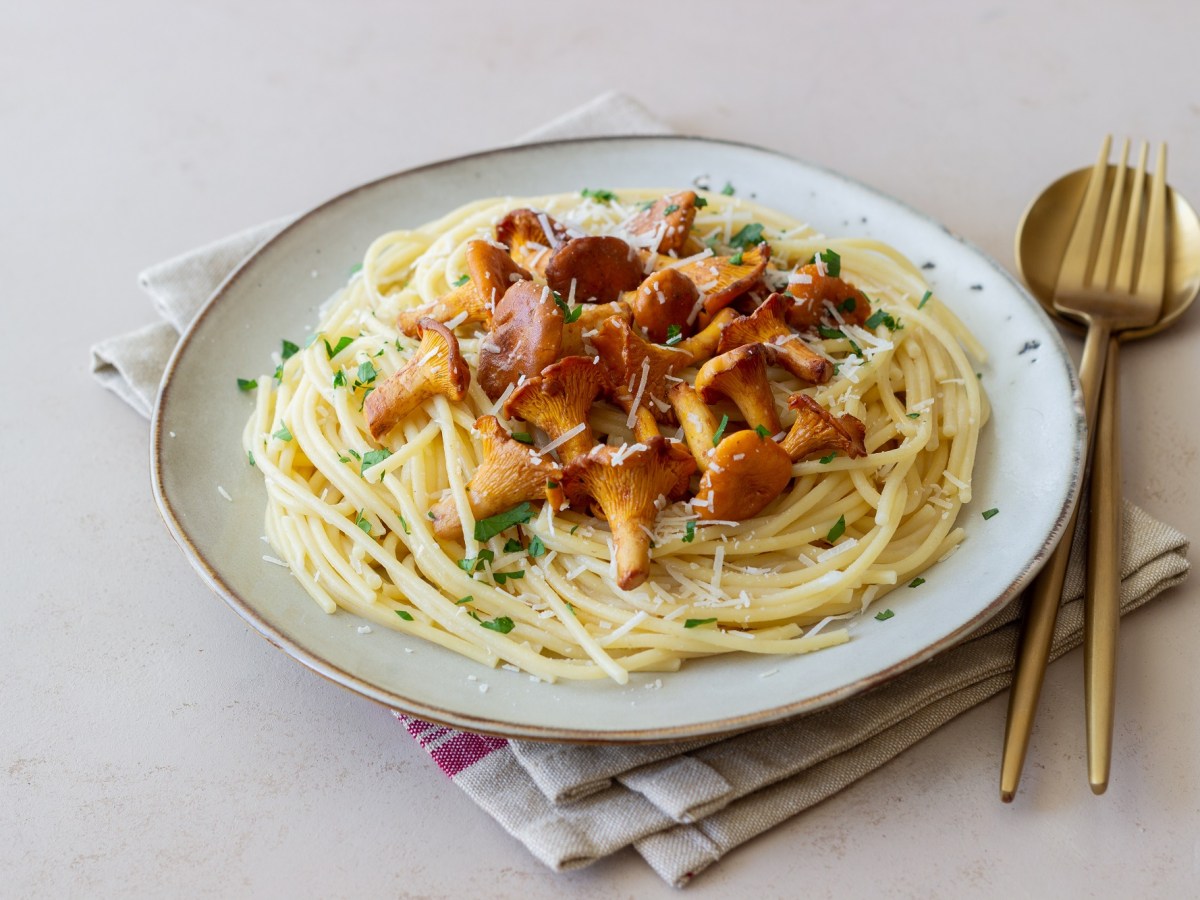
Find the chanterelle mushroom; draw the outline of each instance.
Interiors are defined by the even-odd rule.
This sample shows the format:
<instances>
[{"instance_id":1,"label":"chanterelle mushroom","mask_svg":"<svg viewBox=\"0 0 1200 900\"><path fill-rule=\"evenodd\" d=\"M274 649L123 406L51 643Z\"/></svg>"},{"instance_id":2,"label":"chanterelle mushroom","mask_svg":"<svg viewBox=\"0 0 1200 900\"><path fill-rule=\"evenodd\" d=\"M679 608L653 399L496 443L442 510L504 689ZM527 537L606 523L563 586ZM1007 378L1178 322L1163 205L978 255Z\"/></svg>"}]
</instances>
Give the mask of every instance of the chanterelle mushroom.
<instances>
[{"instance_id":1,"label":"chanterelle mushroom","mask_svg":"<svg viewBox=\"0 0 1200 900\"><path fill-rule=\"evenodd\" d=\"M443 324L425 317L418 322L419 345L409 361L366 397L364 409L369 429L374 438L379 439L426 399L441 393L452 400L460 400L465 396L470 380L470 369L460 352L456 338Z\"/></svg>"},{"instance_id":2,"label":"chanterelle mushroom","mask_svg":"<svg viewBox=\"0 0 1200 900\"><path fill-rule=\"evenodd\" d=\"M690 364L702 363L716 354L722 332L733 321L740 315L733 309L726 307L718 312L700 331L676 344L675 349L688 354L690 359Z\"/></svg>"},{"instance_id":3,"label":"chanterelle mushroom","mask_svg":"<svg viewBox=\"0 0 1200 900\"><path fill-rule=\"evenodd\" d=\"M574 508L586 509L590 501L605 516L612 530L617 564L617 583L622 590L631 590L646 581L650 570L649 535L659 511L656 502L661 496L672 502L686 493L690 476L695 470L695 463L689 454L660 437L651 437L647 442L619 448L601 445L571 462L565 469L563 487Z\"/></svg>"},{"instance_id":4,"label":"chanterelle mushroom","mask_svg":"<svg viewBox=\"0 0 1200 900\"><path fill-rule=\"evenodd\" d=\"M483 447L483 459L466 486L468 503L476 520L496 515L524 501L547 499L557 508L562 506L562 469L557 463L525 444L514 440L494 416L484 416L476 420L475 427L480 434ZM434 531L440 538L451 539L460 533L462 525L453 496L447 496L431 509Z\"/></svg>"},{"instance_id":5,"label":"chanterelle mushroom","mask_svg":"<svg viewBox=\"0 0 1200 900\"><path fill-rule=\"evenodd\" d=\"M709 463L701 478L694 505L701 519L711 519L740 521L758 514L781 493L790 481L792 460L784 449L770 437L748 430L736 432L724 438L709 458Z\"/></svg>"},{"instance_id":6,"label":"chanterelle mushroom","mask_svg":"<svg viewBox=\"0 0 1200 900\"><path fill-rule=\"evenodd\" d=\"M852 284L839 277L823 274L824 267L811 263L802 267L792 276L786 291L796 299L786 314L788 323L797 328L813 328L822 323L836 324L837 320L827 307L832 304L844 322L860 325L870 316L870 304L865 294Z\"/></svg>"},{"instance_id":7,"label":"chanterelle mushroom","mask_svg":"<svg viewBox=\"0 0 1200 900\"><path fill-rule=\"evenodd\" d=\"M666 401L666 376L689 365L691 359L687 354L672 348L651 344L632 331L628 323L618 318L610 318L603 322L592 340L599 353L613 388L614 400L632 417L636 408L642 405L649 406L657 421L668 421L670 408Z\"/></svg>"},{"instance_id":8,"label":"chanterelle mushroom","mask_svg":"<svg viewBox=\"0 0 1200 900\"><path fill-rule=\"evenodd\" d=\"M554 441L561 441L557 448L560 458L568 462L585 453L596 443L588 421L588 413L596 397L609 387L603 367L586 358L572 355L546 367L541 373L516 388L505 404L504 411L507 417L521 419L543 430Z\"/></svg>"},{"instance_id":9,"label":"chanterelle mushroom","mask_svg":"<svg viewBox=\"0 0 1200 900\"><path fill-rule=\"evenodd\" d=\"M704 309L708 316L727 306L742 294L751 289L760 279L770 258L770 246L764 242L755 247L742 251L731 257L711 256L677 266L677 270L693 281L704 295Z\"/></svg>"},{"instance_id":10,"label":"chanterelle mushroom","mask_svg":"<svg viewBox=\"0 0 1200 900\"><path fill-rule=\"evenodd\" d=\"M702 472L706 469L714 449L715 437L719 424L713 412L703 401L691 385L683 382L672 385L668 393L668 398L683 429L686 442Z\"/></svg>"},{"instance_id":11,"label":"chanterelle mushroom","mask_svg":"<svg viewBox=\"0 0 1200 900\"><path fill-rule=\"evenodd\" d=\"M787 325L785 315L791 299L775 292L749 316L741 317L731 322L721 334L717 349L719 354L746 344L759 343L768 346L775 361L802 380L815 384L826 383L833 375L833 363L809 348Z\"/></svg>"},{"instance_id":12,"label":"chanterelle mushroom","mask_svg":"<svg viewBox=\"0 0 1200 900\"><path fill-rule=\"evenodd\" d=\"M767 376L768 351L762 344L748 344L712 358L700 368L694 386L705 403L714 403L722 396L732 401L739 409L751 430L763 425L772 436L780 431L780 422Z\"/></svg>"},{"instance_id":13,"label":"chanterelle mushroom","mask_svg":"<svg viewBox=\"0 0 1200 900\"><path fill-rule=\"evenodd\" d=\"M593 302L606 303L617 299L622 292L634 289L641 283L643 276L642 265L633 248L618 237L590 235L571 239L560 245L552 254L545 270L546 282L565 299L572 299L576 302Z\"/></svg>"},{"instance_id":14,"label":"chanterelle mushroom","mask_svg":"<svg viewBox=\"0 0 1200 900\"><path fill-rule=\"evenodd\" d=\"M511 256L518 264L543 276L552 251L568 239L567 229L547 214L526 208L520 208L509 212L496 226L496 241L509 247Z\"/></svg>"},{"instance_id":15,"label":"chanterelle mushroom","mask_svg":"<svg viewBox=\"0 0 1200 900\"><path fill-rule=\"evenodd\" d=\"M509 385L515 385L522 375L528 378L538 374L559 357L562 343L563 313L554 301L549 288L531 281L519 281L506 292L495 310L491 329L480 345L478 375L480 385L490 399L497 400Z\"/></svg>"},{"instance_id":16,"label":"chanterelle mushroom","mask_svg":"<svg viewBox=\"0 0 1200 900\"><path fill-rule=\"evenodd\" d=\"M788 406L798 412L796 420L780 445L792 460L796 461L821 453L839 452L852 459L865 456L865 423L850 414L836 417L807 394L799 392L788 397Z\"/></svg>"},{"instance_id":17,"label":"chanterelle mushroom","mask_svg":"<svg viewBox=\"0 0 1200 900\"><path fill-rule=\"evenodd\" d=\"M433 302L399 314L397 321L398 329L410 336L415 336L417 322L425 316L443 323L454 320L465 312L464 323L480 323L490 327L493 310L510 285L519 279L530 279L530 274L518 265L502 250L485 241L476 240L469 243L465 252L469 280Z\"/></svg>"},{"instance_id":18,"label":"chanterelle mushroom","mask_svg":"<svg viewBox=\"0 0 1200 900\"><path fill-rule=\"evenodd\" d=\"M673 333L684 339L693 332L693 324L688 321L699 297L699 292L694 283L676 269L666 268L653 273L642 282L635 291L625 296L631 308L633 321L644 331L648 339L656 343L662 343L669 339Z\"/></svg>"},{"instance_id":19,"label":"chanterelle mushroom","mask_svg":"<svg viewBox=\"0 0 1200 900\"><path fill-rule=\"evenodd\" d=\"M653 203L650 207L634 216L625 227L633 235L645 235L651 238L658 238L656 245L649 247L661 254L667 254L681 250L689 235L695 216L695 203L697 196L693 191L684 191L664 197Z\"/></svg>"}]
</instances>

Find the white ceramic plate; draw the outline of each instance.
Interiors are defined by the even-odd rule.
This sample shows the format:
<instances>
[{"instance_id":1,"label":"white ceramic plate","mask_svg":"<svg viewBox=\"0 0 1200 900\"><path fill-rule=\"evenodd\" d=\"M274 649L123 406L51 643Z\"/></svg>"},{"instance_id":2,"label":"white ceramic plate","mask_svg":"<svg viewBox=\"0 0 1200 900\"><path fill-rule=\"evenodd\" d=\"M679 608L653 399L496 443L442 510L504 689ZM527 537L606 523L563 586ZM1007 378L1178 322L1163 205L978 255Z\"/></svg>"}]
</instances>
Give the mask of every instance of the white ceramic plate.
<instances>
[{"instance_id":1,"label":"white ceramic plate","mask_svg":"<svg viewBox=\"0 0 1200 900\"><path fill-rule=\"evenodd\" d=\"M458 727L510 736L595 741L665 740L731 731L796 715L851 696L909 669L962 638L1021 589L1036 572L1064 529L1081 481L1083 421L1077 382L1058 335L1035 301L999 266L928 218L841 176L756 147L691 138L653 137L557 142L484 153L405 172L350 191L301 218L254 255L223 285L180 343L167 370L153 424L152 472L156 497L171 532L210 586L267 638L316 672L393 708ZM981 374L994 408L980 446L972 502L960 516L968 537L957 553L927 572L921 589L895 591L885 601L896 615L883 623L869 616L851 625L851 642L806 656L781 658L741 655L694 661L675 674L634 676L626 687L607 682L545 684L508 670L491 670L417 639L382 629L359 635L354 615L322 613L286 570L262 561L265 488L241 451L240 434L252 401L235 390L234 377L259 371L284 337L299 341L315 323L318 305L341 286L373 237L390 229L419 225L467 201L494 195L537 195L594 186L688 186L699 175L799 217L826 234L879 237L927 268L928 280L990 351ZM994 506L1000 514L985 522L980 512ZM217 492L220 484L234 497L231 504Z\"/></svg>"}]
</instances>

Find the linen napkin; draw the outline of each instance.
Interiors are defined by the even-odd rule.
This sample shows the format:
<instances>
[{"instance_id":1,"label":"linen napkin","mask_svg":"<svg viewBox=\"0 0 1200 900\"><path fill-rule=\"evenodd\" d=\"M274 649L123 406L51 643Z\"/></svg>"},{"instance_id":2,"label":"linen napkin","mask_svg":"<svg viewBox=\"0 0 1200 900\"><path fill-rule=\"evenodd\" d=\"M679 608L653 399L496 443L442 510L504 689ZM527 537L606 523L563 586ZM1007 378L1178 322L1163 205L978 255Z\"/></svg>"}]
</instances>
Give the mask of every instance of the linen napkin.
<instances>
[{"instance_id":1,"label":"linen napkin","mask_svg":"<svg viewBox=\"0 0 1200 900\"><path fill-rule=\"evenodd\" d=\"M409 732L453 781L546 865L559 870L580 867L631 844L665 881L680 887L733 848L846 787L964 711L1003 690L1010 682L1017 637L1019 602L1014 600L969 640L879 688L816 713L732 737L655 745L601 746L515 741L458 731L396 714ZM139 330L102 341L92 348L92 374L147 418L151 415L162 373L181 332L233 268L291 221L282 217L148 268L139 278L161 319ZM1186 578L1188 541L1183 535L1126 502L1121 572L1121 612L1126 614ZM520 141L619 134L671 133L669 128L628 97L608 93L524 136ZM1076 537L1053 645L1054 658L1082 642L1083 536Z\"/></svg>"}]
</instances>

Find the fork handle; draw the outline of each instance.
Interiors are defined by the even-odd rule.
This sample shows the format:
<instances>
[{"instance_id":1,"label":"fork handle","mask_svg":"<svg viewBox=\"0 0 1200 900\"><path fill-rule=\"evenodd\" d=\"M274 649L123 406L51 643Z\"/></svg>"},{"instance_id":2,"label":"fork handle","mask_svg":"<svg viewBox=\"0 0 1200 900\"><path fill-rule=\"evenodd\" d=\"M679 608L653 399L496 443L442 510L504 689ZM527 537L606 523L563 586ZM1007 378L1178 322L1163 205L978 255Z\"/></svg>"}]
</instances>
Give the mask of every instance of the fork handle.
<instances>
[{"instance_id":1,"label":"fork handle","mask_svg":"<svg viewBox=\"0 0 1200 900\"><path fill-rule=\"evenodd\" d=\"M1011 803L1018 787L1048 661L1078 514L1077 505L1058 544L1032 586L1020 636L1009 703L1002 759L1000 793L1002 801ZM1084 473L1086 479L1093 438L1095 418L1111 332L1108 321L1096 318L1089 325L1080 367L1081 389L1089 428L1084 449Z\"/></svg>"},{"instance_id":2,"label":"fork handle","mask_svg":"<svg viewBox=\"0 0 1200 900\"><path fill-rule=\"evenodd\" d=\"M1118 341L1115 337L1110 340L1097 419L1090 492L1088 574L1085 602L1085 692L1089 782L1094 793L1101 794L1107 789L1110 771L1115 702L1115 679L1119 605L1121 533L1121 485L1118 389Z\"/></svg>"}]
</instances>

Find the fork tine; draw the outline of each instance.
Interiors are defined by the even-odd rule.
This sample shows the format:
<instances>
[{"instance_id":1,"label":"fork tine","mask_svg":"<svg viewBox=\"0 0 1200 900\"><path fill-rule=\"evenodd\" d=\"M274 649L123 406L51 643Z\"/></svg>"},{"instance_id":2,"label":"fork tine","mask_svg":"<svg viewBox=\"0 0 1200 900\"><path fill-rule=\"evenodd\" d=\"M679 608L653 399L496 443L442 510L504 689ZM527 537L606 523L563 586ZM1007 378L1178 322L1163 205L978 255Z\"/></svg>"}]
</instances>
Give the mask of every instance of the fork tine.
<instances>
[{"instance_id":1,"label":"fork tine","mask_svg":"<svg viewBox=\"0 0 1200 900\"><path fill-rule=\"evenodd\" d=\"M1121 221L1122 208L1124 204L1124 187L1130 146L1130 142L1127 137L1123 142L1111 189L1107 213L1105 219L1096 259L1092 269L1092 276L1090 280L1092 284L1108 285L1113 274L1114 259L1117 248L1116 234Z\"/></svg>"},{"instance_id":2,"label":"fork tine","mask_svg":"<svg viewBox=\"0 0 1200 900\"><path fill-rule=\"evenodd\" d=\"M1167 220L1166 193L1166 143L1160 144L1150 194L1147 216L1145 237L1139 274L1137 291L1140 297L1157 297L1161 302L1165 288L1166 266L1166 232Z\"/></svg>"},{"instance_id":3,"label":"fork tine","mask_svg":"<svg viewBox=\"0 0 1200 900\"><path fill-rule=\"evenodd\" d=\"M1065 287L1069 290L1077 290L1083 287L1090 268L1092 252L1107 173L1108 161L1112 140L1111 135L1106 135L1096 162L1091 173L1083 200L1064 255L1056 286L1056 293Z\"/></svg>"},{"instance_id":4,"label":"fork tine","mask_svg":"<svg viewBox=\"0 0 1200 900\"><path fill-rule=\"evenodd\" d=\"M1148 143L1143 141L1140 148L1138 166L1134 175L1129 206L1127 213L1121 251L1116 272L1111 285L1113 290L1125 293L1133 293L1134 268L1140 249L1138 238L1143 200L1148 150Z\"/></svg>"}]
</instances>

